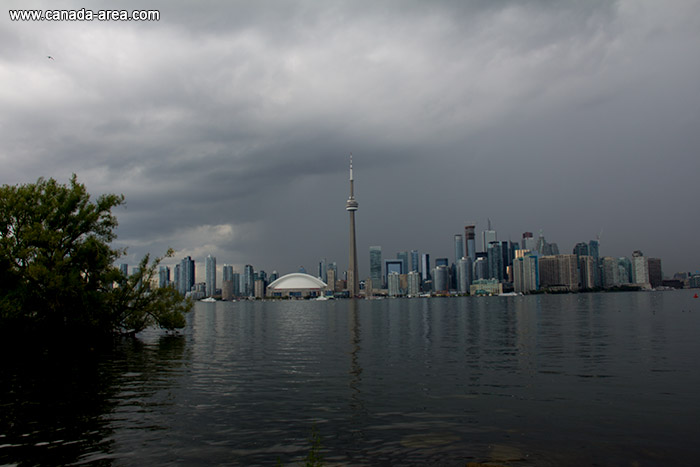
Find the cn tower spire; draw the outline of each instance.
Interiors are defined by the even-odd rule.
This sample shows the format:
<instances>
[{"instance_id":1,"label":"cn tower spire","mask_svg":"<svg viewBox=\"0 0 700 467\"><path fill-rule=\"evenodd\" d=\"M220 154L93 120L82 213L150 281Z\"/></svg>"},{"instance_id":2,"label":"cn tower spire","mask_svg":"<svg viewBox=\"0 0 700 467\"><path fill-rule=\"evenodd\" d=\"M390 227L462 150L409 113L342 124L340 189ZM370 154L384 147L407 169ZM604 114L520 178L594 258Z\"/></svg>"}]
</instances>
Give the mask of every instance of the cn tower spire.
<instances>
[{"instance_id":1,"label":"cn tower spire","mask_svg":"<svg viewBox=\"0 0 700 467\"><path fill-rule=\"evenodd\" d=\"M348 282L347 287L351 299L359 295L359 285L357 267L356 239L355 234L355 212L358 208L358 204L354 197L354 182L353 175L352 154L350 154L350 170L349 174L350 188L350 195L346 203L346 209L349 213L350 226L349 251Z\"/></svg>"}]
</instances>

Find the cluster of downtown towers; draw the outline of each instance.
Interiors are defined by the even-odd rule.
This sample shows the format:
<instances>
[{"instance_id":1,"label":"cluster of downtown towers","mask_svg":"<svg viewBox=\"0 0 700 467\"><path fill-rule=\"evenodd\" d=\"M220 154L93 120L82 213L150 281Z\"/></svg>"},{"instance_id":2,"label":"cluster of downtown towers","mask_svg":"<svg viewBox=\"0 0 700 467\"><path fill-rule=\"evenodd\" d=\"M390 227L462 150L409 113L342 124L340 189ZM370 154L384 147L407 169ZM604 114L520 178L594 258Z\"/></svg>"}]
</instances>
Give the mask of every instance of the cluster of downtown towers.
<instances>
[{"instance_id":1,"label":"cluster of downtown towers","mask_svg":"<svg viewBox=\"0 0 700 467\"><path fill-rule=\"evenodd\" d=\"M354 184L352 159L350 155L350 195L345 205L350 217L349 267L341 279L336 263L320 262L317 277L327 284L327 293L344 293L350 296L365 295L414 296L427 293L442 295L454 292L461 294L496 294L512 290L518 293L529 293L541 290L556 291L572 291L619 287L632 284L640 288L659 287L662 283L661 259L647 258L639 251L635 251L632 258L599 257L599 240L575 244L572 254L560 254L556 243L548 243L542 234L536 239L531 232L524 232L520 243L498 240L489 220L487 229L482 232L482 251L476 252L475 224L465 225L464 234L454 234L454 260L451 264L449 258L436 258L432 265L429 253L420 254L417 250L398 252L395 259L383 259L381 246L370 246L370 277L363 282L357 281L357 262L354 215L359 206L354 197ZM216 259L210 255L205 260L205 283L195 283L195 262L189 255L174 267L174 282L170 283L170 269L163 265L159 271L159 287L174 286L184 295L189 295L196 299L220 295L224 300L236 297L264 297L267 285L278 278L275 271L268 277L265 271L254 271L253 265L245 265L242 275L230 265L224 265L221 291L216 288ZM122 264L122 272L128 275L128 267Z\"/></svg>"},{"instance_id":2,"label":"cluster of downtown towers","mask_svg":"<svg viewBox=\"0 0 700 467\"><path fill-rule=\"evenodd\" d=\"M475 225L466 225L464 234L454 234L454 258L436 258L432 261L429 253L420 253L416 250L398 252L395 258L383 258L381 246L370 246L369 251L370 277L360 283L361 294L368 295L376 294L393 296L425 294L473 293L484 290L495 293L511 290L524 294L541 290L558 291L573 291L598 288L610 288L632 284L647 288L662 285L661 259L645 257L637 250L631 258L600 257L598 240L575 244L572 254L560 254L556 243L548 243L542 234L536 239L531 232L525 232L520 243L497 240L497 232L489 227L481 233L481 251L477 251ZM279 277L276 271L268 275L264 270L255 271L252 265L245 265L242 274L226 263L222 268L221 289L217 289L216 257L205 257L205 281L197 283L195 277L195 262L189 255L175 265L171 282L170 267L161 266L159 273L159 286L175 286L182 294L198 298L221 295L225 299L240 297L265 297L265 287ZM338 274L337 263L321 260L316 276L328 285L328 292L341 293L348 288L347 273Z\"/></svg>"}]
</instances>

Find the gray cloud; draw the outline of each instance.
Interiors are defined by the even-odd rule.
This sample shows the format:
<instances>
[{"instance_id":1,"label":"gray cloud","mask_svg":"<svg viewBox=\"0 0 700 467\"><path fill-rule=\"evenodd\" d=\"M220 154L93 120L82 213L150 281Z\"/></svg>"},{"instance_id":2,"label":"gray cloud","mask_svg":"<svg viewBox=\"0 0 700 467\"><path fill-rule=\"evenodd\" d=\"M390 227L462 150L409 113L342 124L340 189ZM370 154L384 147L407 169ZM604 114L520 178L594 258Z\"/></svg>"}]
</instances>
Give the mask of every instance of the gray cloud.
<instances>
[{"instance_id":1,"label":"gray cloud","mask_svg":"<svg viewBox=\"0 0 700 467\"><path fill-rule=\"evenodd\" d=\"M619 256L638 249L663 259L665 272L697 269L699 257L688 249L699 226L691 205L698 171L699 79L700 9L694 1L551 2L535 0L523 2L160 2L161 21L148 23L24 23L0 22L0 80L0 183L27 183L41 176L66 180L74 171L92 192L124 192L128 204L119 210L119 245L129 246L129 263L148 251L158 255L169 246L200 261L214 253L220 263L248 264L289 273L303 263L309 271L322 256L346 266L347 218L345 211L348 154L355 154L360 263L366 275L368 246L382 244L386 255L412 248L451 258L451 239L469 219L482 227L490 216L501 238L517 240L522 232L540 230L565 251L603 231L601 254ZM141 2L122 2L120 8L145 8ZM114 8L110 2L94 2L94 8ZM47 1L31 8L56 8Z\"/></svg>"}]
</instances>

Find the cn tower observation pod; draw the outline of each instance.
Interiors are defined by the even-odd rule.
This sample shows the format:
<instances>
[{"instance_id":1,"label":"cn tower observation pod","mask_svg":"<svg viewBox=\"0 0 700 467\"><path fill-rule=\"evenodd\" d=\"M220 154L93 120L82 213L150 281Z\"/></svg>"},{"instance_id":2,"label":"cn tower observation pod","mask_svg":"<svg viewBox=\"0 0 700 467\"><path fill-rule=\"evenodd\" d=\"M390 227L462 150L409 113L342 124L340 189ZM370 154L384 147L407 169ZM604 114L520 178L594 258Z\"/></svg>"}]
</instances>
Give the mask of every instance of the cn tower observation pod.
<instances>
[{"instance_id":1,"label":"cn tower observation pod","mask_svg":"<svg viewBox=\"0 0 700 467\"><path fill-rule=\"evenodd\" d=\"M322 295L327 286L323 281L310 275L302 273L292 273L281 277L269 284L267 288L267 297L292 297L297 298L316 297Z\"/></svg>"}]
</instances>

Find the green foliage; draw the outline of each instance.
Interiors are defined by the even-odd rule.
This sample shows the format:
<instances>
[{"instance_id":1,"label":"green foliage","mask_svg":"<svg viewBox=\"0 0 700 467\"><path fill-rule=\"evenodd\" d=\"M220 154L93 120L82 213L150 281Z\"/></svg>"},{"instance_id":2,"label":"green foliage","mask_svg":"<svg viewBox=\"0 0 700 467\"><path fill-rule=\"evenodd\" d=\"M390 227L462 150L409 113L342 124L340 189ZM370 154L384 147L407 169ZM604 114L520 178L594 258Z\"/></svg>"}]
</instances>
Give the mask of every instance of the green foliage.
<instances>
[{"instance_id":1,"label":"green foliage","mask_svg":"<svg viewBox=\"0 0 700 467\"><path fill-rule=\"evenodd\" d=\"M84 331L95 333L135 332L155 323L171 330L185 325L182 313L189 308L174 290L148 290L148 284L161 260L157 259L150 264L148 255L142 260L139 274L133 278L125 278L112 264L124 252L110 248L117 222L110 209L124 203L124 196L103 195L92 201L83 184L73 175L69 185L61 185L54 180L41 178L33 184L0 187L0 320L3 330L44 331Z\"/></svg>"}]
</instances>

